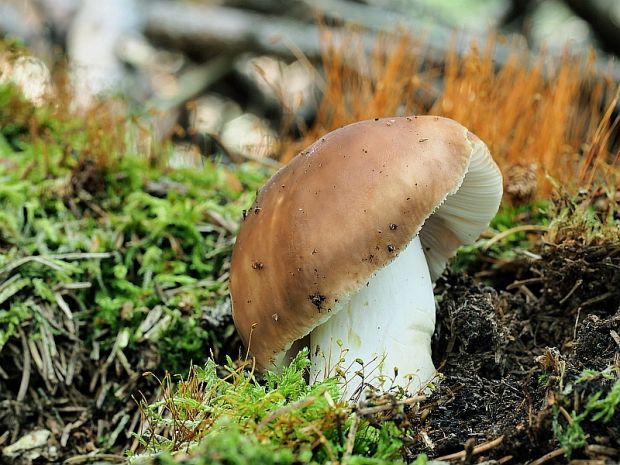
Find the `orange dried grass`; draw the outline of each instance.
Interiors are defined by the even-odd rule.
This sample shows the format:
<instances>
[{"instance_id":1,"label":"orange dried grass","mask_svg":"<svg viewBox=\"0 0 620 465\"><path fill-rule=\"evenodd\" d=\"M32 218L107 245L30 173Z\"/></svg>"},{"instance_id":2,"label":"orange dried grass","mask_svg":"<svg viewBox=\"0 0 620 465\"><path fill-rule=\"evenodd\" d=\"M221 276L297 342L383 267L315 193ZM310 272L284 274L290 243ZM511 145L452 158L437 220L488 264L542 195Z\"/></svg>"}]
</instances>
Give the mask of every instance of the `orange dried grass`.
<instances>
[{"instance_id":1,"label":"orange dried grass","mask_svg":"<svg viewBox=\"0 0 620 465\"><path fill-rule=\"evenodd\" d=\"M447 55L443 93L430 110L431 113L449 117L459 121L487 142L498 163L504 172L514 165L531 166L537 174L539 191L542 196L549 194L552 184L547 175L566 185L589 187L599 175L609 174L607 169L603 170L604 160L610 159L607 149L612 127L610 106L607 112L603 106L613 83L598 77L594 69L595 59L592 54L585 63L565 52L553 65L544 53L529 64L529 57L515 53L497 70L493 61L493 42L488 43L483 54L474 48L462 59L452 52ZM585 148L590 145L589 155L584 156Z\"/></svg>"},{"instance_id":2,"label":"orange dried grass","mask_svg":"<svg viewBox=\"0 0 620 465\"><path fill-rule=\"evenodd\" d=\"M412 49L421 47L408 36L402 35L396 39L388 37L381 38L370 51L366 50L364 42L352 34L345 38L334 39L329 31L324 31L322 36L323 42L322 62L325 76L325 83L322 97L313 126L306 131L302 140L283 145L284 151L280 157L282 161L287 162L300 150L325 133L349 123L365 119L414 112L417 97L434 91L428 79L421 79L419 69L421 65Z\"/></svg>"},{"instance_id":3,"label":"orange dried grass","mask_svg":"<svg viewBox=\"0 0 620 465\"><path fill-rule=\"evenodd\" d=\"M285 162L297 151L330 130L355 121L376 117L417 113L429 113L449 117L460 122L486 141L504 173L514 166L528 166L535 172L538 186L538 196L547 196L552 188L551 177L566 186L589 187L598 182L617 183L620 178L619 153L610 151L610 138L619 123L611 119L619 96L613 97L615 84L595 70L595 57L593 53L584 60L565 53L558 59L553 60L544 53L535 58L515 50L500 68L493 60L495 39L489 39L482 52L475 45L467 54L459 56L451 46L442 66L422 57L422 45L405 35L380 40L370 52L365 52L361 42L353 38L337 47L326 34L323 61L326 85L315 123L298 144L291 145L282 157ZM436 92L433 82L440 74L443 78L440 94Z\"/></svg>"}]
</instances>

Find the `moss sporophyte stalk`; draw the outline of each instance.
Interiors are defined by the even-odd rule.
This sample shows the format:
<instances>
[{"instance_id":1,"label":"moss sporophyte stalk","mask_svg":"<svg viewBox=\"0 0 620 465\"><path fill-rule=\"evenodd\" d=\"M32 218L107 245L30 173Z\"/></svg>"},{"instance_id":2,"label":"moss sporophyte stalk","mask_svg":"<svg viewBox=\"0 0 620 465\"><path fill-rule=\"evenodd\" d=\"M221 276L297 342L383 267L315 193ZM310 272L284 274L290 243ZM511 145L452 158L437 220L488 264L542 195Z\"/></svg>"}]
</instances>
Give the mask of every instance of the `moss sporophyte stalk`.
<instances>
[{"instance_id":1,"label":"moss sporophyte stalk","mask_svg":"<svg viewBox=\"0 0 620 465\"><path fill-rule=\"evenodd\" d=\"M328 379L310 386L304 378L310 365L307 351L301 351L279 375L267 371L263 382L258 382L254 374L254 367L249 363L238 365L229 360L223 372L211 361L203 367L193 367L187 378L172 385L170 378L162 380L163 395L161 401L148 405L142 404L146 428L140 436L147 453L133 458L134 463L150 463L149 453L165 451L171 452L190 449L190 453L182 463L197 464L216 462L221 463L244 463L257 457L267 463L314 463L335 462L382 465L403 463L401 453L403 430L393 421L376 422L381 414L402 412L406 404L395 398L376 399L372 407L361 409L341 400L336 378Z\"/></svg>"}]
</instances>

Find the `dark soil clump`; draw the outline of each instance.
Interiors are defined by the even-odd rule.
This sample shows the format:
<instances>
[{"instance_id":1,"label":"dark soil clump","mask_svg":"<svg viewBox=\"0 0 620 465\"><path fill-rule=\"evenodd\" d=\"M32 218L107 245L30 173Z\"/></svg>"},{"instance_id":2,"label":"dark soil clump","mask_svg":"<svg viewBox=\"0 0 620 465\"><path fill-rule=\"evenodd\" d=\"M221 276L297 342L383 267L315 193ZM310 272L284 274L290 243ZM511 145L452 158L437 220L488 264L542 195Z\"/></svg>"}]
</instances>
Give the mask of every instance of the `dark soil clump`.
<instances>
[{"instance_id":1,"label":"dark soil clump","mask_svg":"<svg viewBox=\"0 0 620 465\"><path fill-rule=\"evenodd\" d=\"M411 457L423 452L432 457L440 457L461 451L473 463L485 459L503 460L509 463L524 463L553 452L556 456L545 463L565 463L566 457L615 461L620 459L620 415L601 399L611 400L620 370L620 250L619 244L585 245L569 240L560 245L545 244L536 258L510 262L510 274L504 266L484 275L494 286L484 285L463 274L447 274L438 286L440 296L433 347L435 362L441 375L436 388L413 421L419 425L420 432L407 449ZM471 444L490 444L488 450L474 455ZM592 403L593 396L600 401ZM607 409L607 418L601 410Z\"/></svg>"}]
</instances>

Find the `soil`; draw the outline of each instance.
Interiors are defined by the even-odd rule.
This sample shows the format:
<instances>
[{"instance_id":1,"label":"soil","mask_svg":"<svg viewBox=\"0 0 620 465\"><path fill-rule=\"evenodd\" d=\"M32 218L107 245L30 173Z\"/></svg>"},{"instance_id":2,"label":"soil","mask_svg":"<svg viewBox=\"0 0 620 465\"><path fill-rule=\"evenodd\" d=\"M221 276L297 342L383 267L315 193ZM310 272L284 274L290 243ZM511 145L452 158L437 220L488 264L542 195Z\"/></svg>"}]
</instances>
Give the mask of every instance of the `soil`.
<instances>
[{"instance_id":1,"label":"soil","mask_svg":"<svg viewBox=\"0 0 620 465\"><path fill-rule=\"evenodd\" d=\"M409 420L421 432L408 442L407 451L411 458L423 451L433 458L467 450L471 463L490 459L505 463L525 463L542 457L546 463L567 463L553 428L554 422L566 425L564 414L576 410L579 414L589 397L598 392L608 393L614 381L596 374L584 381L576 382L585 369L599 371L613 369L617 380L620 360L620 244L595 245L579 247L569 241L560 246L544 244L538 257L513 262L484 274L489 286L462 274L449 274L442 278L433 353L441 375L437 389ZM581 424L588 444L573 451L571 459L594 459L616 464L620 457L620 411L607 422L584 420ZM487 443L493 446L481 455L472 454L472 445Z\"/></svg>"},{"instance_id":2,"label":"soil","mask_svg":"<svg viewBox=\"0 0 620 465\"><path fill-rule=\"evenodd\" d=\"M538 463L567 463L556 432L567 427L571 411L582 412L588 399L597 392L608 393L620 370L620 240L588 244L564 238L560 245L544 243L525 258L510 261L482 271L475 276L458 273L446 274L437 284L439 303L433 353L441 375L428 399L401 418L415 433L405 439L405 458L412 459L420 453L436 458L460 452L470 464L492 459L498 463L519 464L541 459ZM145 351L128 361L136 369L132 378L117 360L103 369L94 367L87 348L78 346L81 367L70 386L60 386L51 390L32 372L28 394L22 403L15 400L20 386L22 358L20 344L13 344L0 353L0 449L31 430L48 429L58 443L53 456L49 453L33 460L26 457L10 459L0 457L0 463L23 464L56 462L93 451L96 438L104 432L110 438L126 414L129 420L120 427L125 432L111 441L111 450L122 458L122 451L136 443L129 433L135 426L138 405L131 397L142 391L147 398L155 397L158 384L135 375L155 365ZM620 412L607 421L580 420L586 442L572 450L572 459L598 460L593 465L620 461ZM615 370L615 379L593 373L578 382L585 369L597 371ZM92 376L103 376L96 389L92 390ZM101 389L110 389L104 404L94 400L106 395ZM484 445L486 450L479 453L478 445Z\"/></svg>"}]
</instances>

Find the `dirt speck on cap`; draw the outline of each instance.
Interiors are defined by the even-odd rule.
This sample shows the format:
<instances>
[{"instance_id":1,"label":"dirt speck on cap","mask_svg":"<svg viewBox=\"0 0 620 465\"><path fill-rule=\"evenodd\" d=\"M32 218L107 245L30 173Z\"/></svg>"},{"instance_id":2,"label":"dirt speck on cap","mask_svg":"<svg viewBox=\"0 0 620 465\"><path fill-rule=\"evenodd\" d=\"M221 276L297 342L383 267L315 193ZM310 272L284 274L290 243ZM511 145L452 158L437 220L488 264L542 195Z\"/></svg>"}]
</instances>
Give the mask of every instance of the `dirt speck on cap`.
<instances>
[{"instance_id":1,"label":"dirt speck on cap","mask_svg":"<svg viewBox=\"0 0 620 465\"><path fill-rule=\"evenodd\" d=\"M320 313L323 309L323 303L326 299L326 297L318 292L314 292L316 293L309 295L309 298L311 302L317 309Z\"/></svg>"}]
</instances>

